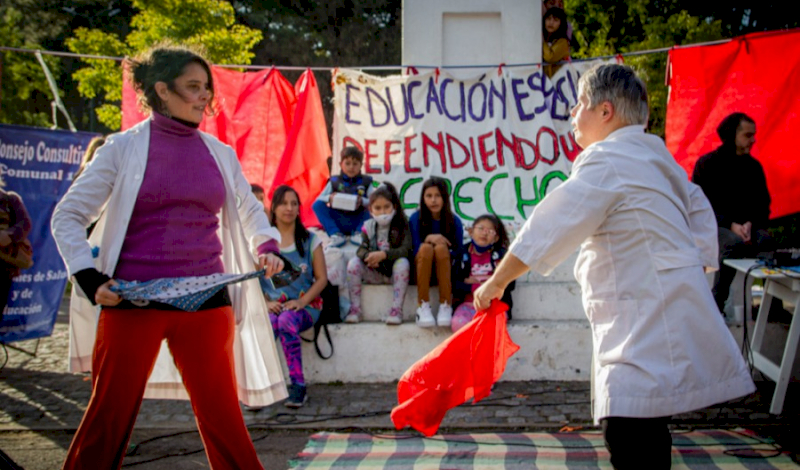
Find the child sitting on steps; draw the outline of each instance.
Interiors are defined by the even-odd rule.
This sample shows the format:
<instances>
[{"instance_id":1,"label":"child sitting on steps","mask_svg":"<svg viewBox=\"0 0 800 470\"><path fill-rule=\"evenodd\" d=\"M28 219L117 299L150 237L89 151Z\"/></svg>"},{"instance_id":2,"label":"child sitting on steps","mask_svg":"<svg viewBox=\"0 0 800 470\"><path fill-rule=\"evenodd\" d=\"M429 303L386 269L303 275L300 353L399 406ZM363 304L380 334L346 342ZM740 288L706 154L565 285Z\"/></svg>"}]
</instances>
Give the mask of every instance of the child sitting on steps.
<instances>
[{"instance_id":1,"label":"child sitting on steps","mask_svg":"<svg viewBox=\"0 0 800 470\"><path fill-rule=\"evenodd\" d=\"M411 235L407 219L401 207L399 197L394 186L388 183L383 183L369 197L369 209L373 218L365 222L362 229L362 240L356 256L349 260L347 270L347 281L351 302L351 306L345 322L350 323L357 323L362 319L361 300L361 287L363 281L369 284L393 284L393 302L385 321L388 325L399 325L402 321L402 307L410 276L410 263L408 259L412 248Z\"/></svg>"},{"instance_id":2,"label":"child sitting on steps","mask_svg":"<svg viewBox=\"0 0 800 470\"><path fill-rule=\"evenodd\" d=\"M332 175L327 185L312 206L314 212L325 231L330 236L331 246L340 247L348 241L347 237L351 237L350 241L356 245L360 245L360 232L362 225L370 216L367 206L369 201L368 197L374 190L372 177L361 173L363 154L357 147L345 147L341 152L340 167L341 173L337 175ZM337 193L341 193L358 196L355 211L336 209L332 207L334 197Z\"/></svg>"},{"instance_id":3,"label":"child sitting on steps","mask_svg":"<svg viewBox=\"0 0 800 470\"><path fill-rule=\"evenodd\" d=\"M455 310L451 324L451 328L454 333L471 321L477 312L473 306L473 292L479 288L493 273L505 254L510 243L505 227L496 215L484 214L475 219L470 233L472 241L465 246L460 259L455 262L453 276L455 288L454 297L462 302ZM507 318L511 319L511 309L514 305L511 295L516 283L512 282L506 289L501 300L508 305Z\"/></svg>"},{"instance_id":4,"label":"child sitting on steps","mask_svg":"<svg viewBox=\"0 0 800 470\"><path fill-rule=\"evenodd\" d=\"M419 210L412 215L409 222L415 257L418 292L418 304L416 320L418 326L428 328L435 326L450 326L452 317L452 293L451 260L459 257L462 251L463 239L463 223L450 209L450 196L446 180L439 177L430 177L423 185ZM434 319L431 309L429 294L434 266L436 270L436 277L438 281L440 304L437 318Z\"/></svg>"}]
</instances>

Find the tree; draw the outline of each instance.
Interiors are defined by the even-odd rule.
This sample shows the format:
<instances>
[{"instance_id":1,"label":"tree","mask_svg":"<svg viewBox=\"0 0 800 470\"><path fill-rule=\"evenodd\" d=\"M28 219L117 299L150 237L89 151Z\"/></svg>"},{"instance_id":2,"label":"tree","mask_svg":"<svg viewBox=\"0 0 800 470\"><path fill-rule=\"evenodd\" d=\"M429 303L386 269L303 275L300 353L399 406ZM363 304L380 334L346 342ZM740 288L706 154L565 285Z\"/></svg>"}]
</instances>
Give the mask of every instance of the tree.
<instances>
[{"instance_id":1,"label":"tree","mask_svg":"<svg viewBox=\"0 0 800 470\"><path fill-rule=\"evenodd\" d=\"M574 58L586 58L670 47L675 45L696 43L723 38L722 22L711 18L693 16L681 7L676 0L616 0L600 2L593 0L566 0L565 7L570 18L581 18L582 24L574 24L574 46L578 48L571 53ZM667 89L665 84L666 52L626 57L625 62L637 69L646 83L650 101L649 131L663 137L665 128Z\"/></svg>"},{"instance_id":2,"label":"tree","mask_svg":"<svg viewBox=\"0 0 800 470\"><path fill-rule=\"evenodd\" d=\"M402 47L400 23L402 0L363 0L359 1L343 0L316 1L304 0L232 0L239 22L265 32L264 38L254 49L256 56L254 62L261 65L318 66L334 67L396 65L400 64ZM320 93L327 122L332 123L333 108L331 87L321 85L330 81L330 74L317 72L316 76L320 84ZM286 78L292 82L296 81L301 72L283 71Z\"/></svg>"},{"instance_id":3,"label":"tree","mask_svg":"<svg viewBox=\"0 0 800 470\"><path fill-rule=\"evenodd\" d=\"M0 63L2 70L0 96L2 103L0 107L0 122L22 125L46 127L50 124L50 103L52 96L41 66L33 54L7 51L0 53ZM32 35L27 35L23 13L19 10L10 6L3 6L0 10L0 44L10 47L36 49L43 48ZM57 74L59 70L58 61L51 57L43 57L52 73Z\"/></svg>"},{"instance_id":4,"label":"tree","mask_svg":"<svg viewBox=\"0 0 800 470\"><path fill-rule=\"evenodd\" d=\"M231 4L218 0L133 0L132 5L139 11L131 19L132 32L124 37L97 29L81 27L74 31L74 36L66 41L67 47L75 53L116 56L132 56L160 42L166 40L205 47L207 58L214 64L249 64L254 56L250 49L262 39L260 31L235 23L234 11ZM119 106L122 90L122 74L118 63L110 60L86 59L87 66L78 70L73 76L79 83L79 90L82 96L102 100L96 111L100 121L111 129L118 130L121 124L121 116Z\"/></svg>"}]
</instances>

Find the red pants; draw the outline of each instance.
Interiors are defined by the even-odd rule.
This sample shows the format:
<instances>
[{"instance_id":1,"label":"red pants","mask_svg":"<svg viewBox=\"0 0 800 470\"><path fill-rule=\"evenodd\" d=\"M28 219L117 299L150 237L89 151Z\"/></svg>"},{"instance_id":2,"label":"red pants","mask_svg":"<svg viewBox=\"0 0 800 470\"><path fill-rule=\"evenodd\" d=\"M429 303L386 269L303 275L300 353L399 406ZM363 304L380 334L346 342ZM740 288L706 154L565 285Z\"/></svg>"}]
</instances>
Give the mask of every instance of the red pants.
<instances>
[{"instance_id":1,"label":"red pants","mask_svg":"<svg viewBox=\"0 0 800 470\"><path fill-rule=\"evenodd\" d=\"M233 312L231 306L193 312L148 309L124 309L104 308L100 314L93 356L93 390L87 409L69 450L63 469L120 469L142 400L147 380L153 369L162 341L166 339L189 395L201 437L212 469L262 469L243 419L238 401L232 345L234 332Z\"/></svg>"}]
</instances>

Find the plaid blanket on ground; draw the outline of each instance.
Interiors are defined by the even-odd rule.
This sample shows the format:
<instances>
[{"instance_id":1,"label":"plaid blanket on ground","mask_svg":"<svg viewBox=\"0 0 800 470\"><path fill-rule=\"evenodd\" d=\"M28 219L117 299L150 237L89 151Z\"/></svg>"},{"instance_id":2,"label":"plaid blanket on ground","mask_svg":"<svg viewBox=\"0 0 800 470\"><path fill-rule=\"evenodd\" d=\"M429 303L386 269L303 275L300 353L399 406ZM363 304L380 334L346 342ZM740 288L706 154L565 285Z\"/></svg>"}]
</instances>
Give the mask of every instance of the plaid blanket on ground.
<instances>
[{"instance_id":1,"label":"plaid blanket on ground","mask_svg":"<svg viewBox=\"0 0 800 470\"><path fill-rule=\"evenodd\" d=\"M437 435L431 438L403 435L344 434L323 432L312 436L306 448L290 463L292 469L395 469L432 470L436 469L479 470L521 469L564 470L612 469L601 433L533 433ZM788 456L782 454L769 442L746 430L703 430L673 434L673 470L760 470L799 469Z\"/></svg>"}]
</instances>

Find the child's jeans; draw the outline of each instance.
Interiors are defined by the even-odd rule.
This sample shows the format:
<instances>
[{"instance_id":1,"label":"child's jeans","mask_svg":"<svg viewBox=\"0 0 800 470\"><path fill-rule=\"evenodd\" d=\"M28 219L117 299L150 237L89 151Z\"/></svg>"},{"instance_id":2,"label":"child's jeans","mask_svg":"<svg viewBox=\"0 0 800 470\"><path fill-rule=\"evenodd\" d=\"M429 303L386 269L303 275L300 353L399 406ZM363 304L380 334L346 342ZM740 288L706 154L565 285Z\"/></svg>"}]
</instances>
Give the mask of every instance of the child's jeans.
<instances>
[{"instance_id":1,"label":"child's jeans","mask_svg":"<svg viewBox=\"0 0 800 470\"><path fill-rule=\"evenodd\" d=\"M359 233L364 222L371 217L369 211L364 208L361 208L355 211L343 211L330 208L325 201L314 201L312 208L323 228L328 235L333 235L339 233L346 235L350 235Z\"/></svg>"},{"instance_id":2,"label":"child's jeans","mask_svg":"<svg viewBox=\"0 0 800 470\"><path fill-rule=\"evenodd\" d=\"M367 267L361 259L357 257L352 257L348 263L347 272L347 281L350 297L351 304L350 311L355 313L360 316L361 314L361 289L362 283L373 284L391 284L393 287L393 296L392 309L402 313L403 302L409 284L410 272L410 262L405 258L401 258L395 261L392 267L392 277L385 276L378 271Z\"/></svg>"}]
</instances>

